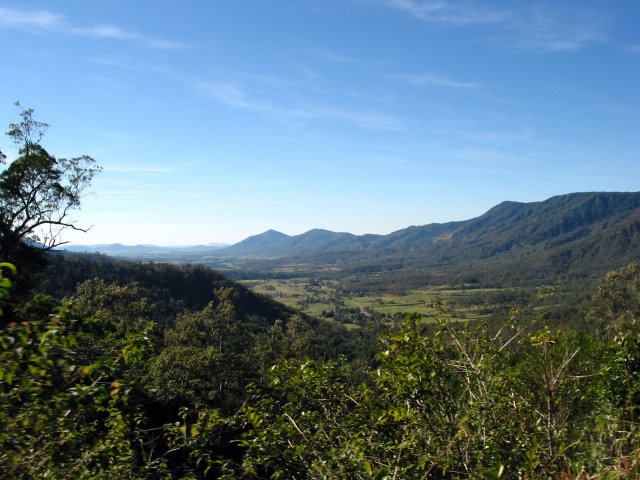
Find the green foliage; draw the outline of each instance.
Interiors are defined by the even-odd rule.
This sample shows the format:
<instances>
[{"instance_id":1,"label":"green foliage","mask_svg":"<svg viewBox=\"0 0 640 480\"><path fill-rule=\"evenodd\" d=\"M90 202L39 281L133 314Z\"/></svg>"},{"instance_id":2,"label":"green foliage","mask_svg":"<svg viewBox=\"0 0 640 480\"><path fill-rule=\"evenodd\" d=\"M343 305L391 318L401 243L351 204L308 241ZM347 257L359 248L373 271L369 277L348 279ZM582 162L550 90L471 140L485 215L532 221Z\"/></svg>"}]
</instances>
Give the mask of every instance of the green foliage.
<instances>
[{"instance_id":1,"label":"green foliage","mask_svg":"<svg viewBox=\"0 0 640 480\"><path fill-rule=\"evenodd\" d=\"M82 340L75 332L77 325L68 308L63 306L48 322L27 322L6 327L0 334L0 468L9 478L120 478L127 477L147 478L151 473L163 471L163 461L145 452L144 446L148 441L143 413L134 393L137 385L127 373L129 368L146 357L150 347L147 332L130 335L114 355L89 364L81 362L75 351Z\"/></svg>"},{"instance_id":2,"label":"green foliage","mask_svg":"<svg viewBox=\"0 0 640 480\"><path fill-rule=\"evenodd\" d=\"M165 402L186 402L191 405L202 403L214 404L228 410L238 406L252 371L249 355L251 348L253 335L248 326L236 320L233 302L234 290L226 288L215 291L215 296L219 299L217 303L212 302L200 311L183 313L178 318L173 328L166 330L164 337L164 348L152 361L149 368L150 378L159 399Z\"/></svg>"},{"instance_id":3,"label":"green foliage","mask_svg":"<svg viewBox=\"0 0 640 480\"><path fill-rule=\"evenodd\" d=\"M264 297L253 294L241 285L228 280L225 276L218 272L202 266L192 265L148 264L119 261L100 255L69 255L51 251L48 257L49 267L45 270L37 289L39 292L59 298L73 295L78 284L98 277L106 282L121 285L139 284L145 291L145 297L156 306L155 318L160 328L172 326L177 315L184 310L201 310L212 301L216 301L215 291L219 289L232 288L236 291L236 314L240 320L266 328L272 325L277 319L290 317L294 312L280 304Z\"/></svg>"},{"instance_id":4,"label":"green foliage","mask_svg":"<svg viewBox=\"0 0 640 480\"><path fill-rule=\"evenodd\" d=\"M297 366L286 363L272 369L272 380L267 389L257 390L254 397L245 406L243 416L249 427L238 444L247 449L241 466L236 466L233 476L255 478L320 478L331 472L336 478L362 478L365 473L364 455L371 437L364 429L370 422L366 410L357 407L367 396L366 387L354 392L350 385L350 370L343 360L324 364L306 362Z\"/></svg>"},{"instance_id":5,"label":"green foliage","mask_svg":"<svg viewBox=\"0 0 640 480\"><path fill-rule=\"evenodd\" d=\"M147 427L144 393L140 388L140 368L154 351L150 321L141 317L148 315L147 306L135 287L121 288L96 281L81 286L74 300L47 312L53 303L50 297L36 296L18 308L20 316L32 315L32 321L12 322L0 331L0 465L3 478L143 478L168 476L165 459L157 444L155 429Z\"/></svg>"},{"instance_id":6,"label":"green foliage","mask_svg":"<svg viewBox=\"0 0 640 480\"><path fill-rule=\"evenodd\" d=\"M603 277L597 286L590 315L597 325L609 335L613 335L626 330L639 328L640 320L640 263L634 262L621 269L609 272Z\"/></svg>"},{"instance_id":7,"label":"green foliage","mask_svg":"<svg viewBox=\"0 0 640 480\"><path fill-rule=\"evenodd\" d=\"M13 285L11 279L3 274L3 269L9 270L13 275L17 274L17 268L13 264L5 262L0 262L0 305L8 298L10 294L10 290ZM0 307L0 315L2 314L2 310Z\"/></svg>"},{"instance_id":8,"label":"green foliage","mask_svg":"<svg viewBox=\"0 0 640 480\"><path fill-rule=\"evenodd\" d=\"M436 331L420 323L418 316L409 316L398 332L384 336L379 365L364 384L354 385L348 381L354 374L345 363L305 363L298 366L287 364L273 369L269 387L258 388L241 415L250 427L239 443L246 449L242 464L235 467L234 476L278 478L293 476L310 478L554 478L563 474L568 478L583 472L617 472L620 459L629 459L638 448L635 432L620 427L631 425L615 396L616 378L622 373L617 358L624 353L619 344L599 340L591 335L565 331L553 331L546 326L528 332L515 316L496 333L491 334L481 325L472 330L443 320Z\"/></svg>"},{"instance_id":9,"label":"green foliage","mask_svg":"<svg viewBox=\"0 0 640 480\"><path fill-rule=\"evenodd\" d=\"M239 313L246 290L222 286L209 294L212 300L198 308L177 308L167 328L158 328L159 309L151 289L138 283L123 285L96 279L81 283L74 294L65 302L37 294L14 309L21 322L9 322L0 332L0 472L11 478L439 478L443 479L474 478L636 478L640 473L640 440L637 429L640 401L640 335L636 265L606 275L593 298L590 320L603 328L584 331L556 328L545 306L549 295L559 296L555 288L535 300L534 322L526 321L521 310L514 307L501 325L449 321L441 304L436 322L412 314L379 338L379 355L369 368L342 357L325 361L317 355L319 324L297 315L273 322Z\"/></svg>"},{"instance_id":10,"label":"green foliage","mask_svg":"<svg viewBox=\"0 0 640 480\"><path fill-rule=\"evenodd\" d=\"M155 351L157 341L154 330L155 326L153 319L155 309L146 298L144 290L137 285L121 286L106 283L98 278L81 284L66 306L70 317L77 319L74 333L77 343L74 350L78 363L92 369L103 365L113 371L113 358L120 358L127 366L120 375L129 383L139 385L143 378L146 367L140 363L143 358L146 362Z\"/></svg>"},{"instance_id":11,"label":"green foliage","mask_svg":"<svg viewBox=\"0 0 640 480\"><path fill-rule=\"evenodd\" d=\"M294 363L298 362L310 357L311 349L311 344L314 332L311 326L305 320L301 315L294 315L285 323L281 320L277 320L273 326L264 334L260 336L257 340L255 348L255 355L261 367L265 371L274 364L281 363L285 360Z\"/></svg>"}]
</instances>

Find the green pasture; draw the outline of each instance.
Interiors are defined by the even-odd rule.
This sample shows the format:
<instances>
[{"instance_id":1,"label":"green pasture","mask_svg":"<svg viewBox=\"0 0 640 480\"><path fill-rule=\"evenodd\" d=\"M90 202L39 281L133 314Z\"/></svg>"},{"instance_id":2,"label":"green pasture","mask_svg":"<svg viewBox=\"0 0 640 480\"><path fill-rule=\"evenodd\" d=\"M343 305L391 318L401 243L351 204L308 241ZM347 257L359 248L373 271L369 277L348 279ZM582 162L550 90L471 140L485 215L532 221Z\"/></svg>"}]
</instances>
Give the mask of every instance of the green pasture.
<instances>
[{"instance_id":1,"label":"green pasture","mask_svg":"<svg viewBox=\"0 0 640 480\"><path fill-rule=\"evenodd\" d=\"M444 313L451 319L466 320L473 320L484 317L479 311L487 305L477 303L470 306L463 300L486 293L499 291L501 289L453 288L446 286L436 286L411 291L401 295L382 294L378 295L340 294L338 281L315 282L308 278L296 278L293 279L245 280L241 282L255 293L262 294L288 306L299 310L309 315L319 317L324 313L333 311L340 306L359 310L363 312L371 311L390 316L399 314L418 313L428 318L438 315L437 303L444 309Z\"/></svg>"}]
</instances>

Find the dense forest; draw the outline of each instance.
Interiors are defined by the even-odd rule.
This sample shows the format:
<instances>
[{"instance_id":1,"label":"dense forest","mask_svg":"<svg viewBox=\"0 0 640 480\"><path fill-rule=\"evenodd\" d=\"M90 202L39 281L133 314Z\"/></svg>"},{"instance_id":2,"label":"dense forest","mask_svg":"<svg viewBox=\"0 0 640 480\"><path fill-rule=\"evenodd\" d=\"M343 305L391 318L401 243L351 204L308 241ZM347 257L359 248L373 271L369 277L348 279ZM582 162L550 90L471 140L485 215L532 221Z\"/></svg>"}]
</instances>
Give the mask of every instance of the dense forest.
<instances>
[{"instance_id":1,"label":"dense forest","mask_svg":"<svg viewBox=\"0 0 640 480\"><path fill-rule=\"evenodd\" d=\"M489 319L465 322L450 320L446 304L435 304L438 316L427 319L413 313L398 321L375 317L351 330L335 321L303 315L243 287L209 268L116 261L99 255L65 255L49 251L61 242L60 231L79 227L68 220L68 211L79 206L82 193L98 170L91 158L55 159L39 144L46 125L32 119L32 110L24 110L19 124L11 124L10 136L20 147L19 156L0 173L0 252L5 262L0 267L0 477L9 479L120 478L443 478L637 478L640 474L640 439L637 429L640 401L640 265L636 262L606 274L592 290L587 303L571 310L571 321L563 321L554 305L555 288L540 289L525 305L509 305Z\"/></svg>"},{"instance_id":2,"label":"dense forest","mask_svg":"<svg viewBox=\"0 0 640 480\"><path fill-rule=\"evenodd\" d=\"M435 323L411 314L398 325L381 325L375 332L354 334L334 324L308 319L278 307L230 282L203 268L112 263L105 259L75 259L66 270L59 265L43 276L42 289L58 278L62 286L66 276L83 262L94 263L91 275L99 275L101 264L108 281L97 277L79 283L73 293L61 299L35 291L18 302L11 299L11 268L5 266L1 363L0 462L5 478L396 478L629 478L639 473L637 428L640 361L640 337L636 321L639 314L640 265L635 263L602 278L580 331L548 324L545 308L526 318L520 309L512 309L500 325L483 322L464 324L447 321L445 313ZM197 292L205 284L214 287L205 306L184 293L183 284ZM129 280L130 270L157 277L157 284Z\"/></svg>"}]
</instances>

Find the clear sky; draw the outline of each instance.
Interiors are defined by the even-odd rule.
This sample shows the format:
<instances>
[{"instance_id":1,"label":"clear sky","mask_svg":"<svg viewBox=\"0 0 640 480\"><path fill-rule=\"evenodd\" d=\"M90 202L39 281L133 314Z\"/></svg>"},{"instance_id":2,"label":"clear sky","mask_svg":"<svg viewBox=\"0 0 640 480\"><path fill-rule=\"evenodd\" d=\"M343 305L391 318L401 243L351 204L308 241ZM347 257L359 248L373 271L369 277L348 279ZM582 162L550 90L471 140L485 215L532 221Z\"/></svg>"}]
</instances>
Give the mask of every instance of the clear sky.
<instances>
[{"instance_id":1,"label":"clear sky","mask_svg":"<svg viewBox=\"0 0 640 480\"><path fill-rule=\"evenodd\" d=\"M503 200L534 201L573 191L637 191L640 183L640 4L639 0L574 1L324 0L216 0L0 1L0 128L18 119L15 101L36 109L36 118L52 125L42 143L51 154L64 158L88 153L104 168L76 216L79 226L94 225L88 234L66 234L75 243L109 243L179 245L237 241L270 228L295 235L316 227L355 233L387 233L407 226L473 218ZM16 151L4 135L0 147L12 159Z\"/></svg>"}]
</instances>

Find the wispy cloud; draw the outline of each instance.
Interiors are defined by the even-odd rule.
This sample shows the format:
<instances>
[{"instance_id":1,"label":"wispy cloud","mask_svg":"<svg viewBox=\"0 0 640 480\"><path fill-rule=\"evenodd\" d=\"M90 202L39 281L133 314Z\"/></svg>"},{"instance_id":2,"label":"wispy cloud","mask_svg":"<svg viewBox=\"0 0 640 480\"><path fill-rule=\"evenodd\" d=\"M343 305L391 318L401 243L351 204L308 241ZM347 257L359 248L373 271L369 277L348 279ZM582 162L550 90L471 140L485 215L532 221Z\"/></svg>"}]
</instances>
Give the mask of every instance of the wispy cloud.
<instances>
[{"instance_id":1,"label":"wispy cloud","mask_svg":"<svg viewBox=\"0 0 640 480\"><path fill-rule=\"evenodd\" d=\"M425 22L447 24L458 26L485 26L491 30L482 31L498 45L517 51L540 52L573 52L606 41L604 27L606 22L602 15L583 9L579 12L563 10L561 6L531 5L518 8L494 8L476 1L438 0L382 0L386 5L403 11Z\"/></svg>"},{"instance_id":2,"label":"wispy cloud","mask_svg":"<svg viewBox=\"0 0 640 480\"><path fill-rule=\"evenodd\" d=\"M460 24L484 24L497 23L505 21L505 12L491 9L485 6L480 7L440 0L436 1L402 0L386 0L386 3L393 7L403 10L412 15L422 20L429 22Z\"/></svg>"},{"instance_id":3,"label":"wispy cloud","mask_svg":"<svg viewBox=\"0 0 640 480\"><path fill-rule=\"evenodd\" d=\"M26 12L8 8L0 7L0 27L5 28L29 28L48 29L59 28L64 22L64 17L47 11L37 10Z\"/></svg>"},{"instance_id":4,"label":"wispy cloud","mask_svg":"<svg viewBox=\"0 0 640 480\"><path fill-rule=\"evenodd\" d=\"M514 11L511 19L506 25L502 37L512 42L510 48L515 50L541 52L574 52L606 41L605 28L606 18L586 9L578 12L572 11L565 11L544 6L537 6L519 11Z\"/></svg>"},{"instance_id":5,"label":"wispy cloud","mask_svg":"<svg viewBox=\"0 0 640 480\"><path fill-rule=\"evenodd\" d=\"M258 95L250 93L250 89L240 82L207 79L196 75L189 75L179 71L161 66L127 62L116 58L105 57L93 60L97 63L122 69L152 73L170 78L183 84L199 92L208 99L228 107L250 111L270 116L286 122L290 121L332 119L341 121L355 125L361 128L388 131L396 131L403 130L404 126L400 119L393 116L364 110L350 109L323 104L304 103L282 100L278 102L255 99ZM290 90L292 84L281 82L281 90ZM266 83L274 85L272 79L268 78ZM260 80L260 77L248 76L254 80ZM261 98L266 96L261 94Z\"/></svg>"},{"instance_id":6,"label":"wispy cloud","mask_svg":"<svg viewBox=\"0 0 640 480\"><path fill-rule=\"evenodd\" d=\"M397 118L366 111L351 110L329 106L308 104L288 106L267 102L253 100L240 86L229 83L182 77L183 80L213 100L227 106L266 114L286 120L298 120L331 119L347 122L363 128L378 130L396 131L402 129L401 123Z\"/></svg>"},{"instance_id":7,"label":"wispy cloud","mask_svg":"<svg viewBox=\"0 0 640 480\"><path fill-rule=\"evenodd\" d=\"M10 8L0 7L0 28L7 28L24 30L36 33L59 33L67 35L95 38L103 38L130 42L146 48L171 49L184 48L185 44L125 30L117 26L107 24L101 25L94 25L86 27L74 25L68 21L66 17L46 10L33 10L29 11Z\"/></svg>"},{"instance_id":8,"label":"wispy cloud","mask_svg":"<svg viewBox=\"0 0 640 480\"><path fill-rule=\"evenodd\" d=\"M418 85L433 86L457 89L472 90L483 88L485 86L480 83L455 80L446 76L432 73L422 73L424 74L397 75L393 77L412 85Z\"/></svg>"},{"instance_id":9,"label":"wispy cloud","mask_svg":"<svg viewBox=\"0 0 640 480\"><path fill-rule=\"evenodd\" d=\"M137 33L124 30L116 26L110 25L97 25L87 28L73 28L68 30L69 33L96 38L105 38L117 40L129 41L140 44L145 47L163 49L178 49L187 46L183 43L144 35Z\"/></svg>"}]
</instances>

